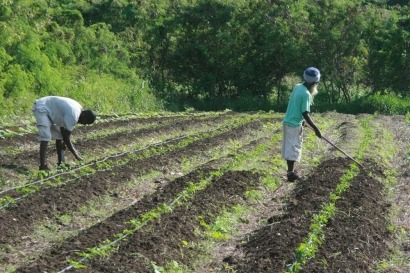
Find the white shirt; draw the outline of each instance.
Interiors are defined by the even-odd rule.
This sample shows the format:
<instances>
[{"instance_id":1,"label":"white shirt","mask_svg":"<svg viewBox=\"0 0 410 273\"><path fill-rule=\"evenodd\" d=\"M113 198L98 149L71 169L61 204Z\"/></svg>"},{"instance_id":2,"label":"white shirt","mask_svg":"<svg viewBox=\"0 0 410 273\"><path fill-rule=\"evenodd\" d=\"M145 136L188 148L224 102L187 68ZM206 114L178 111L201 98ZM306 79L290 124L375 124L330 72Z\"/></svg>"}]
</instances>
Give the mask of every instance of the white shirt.
<instances>
[{"instance_id":1,"label":"white shirt","mask_svg":"<svg viewBox=\"0 0 410 273\"><path fill-rule=\"evenodd\" d=\"M58 126L66 128L69 131L73 131L74 127L77 123L80 115L82 111L82 106L76 101L72 99L64 97L52 96L47 96L37 100L34 107L37 111L42 112L46 112L53 123Z\"/></svg>"}]
</instances>

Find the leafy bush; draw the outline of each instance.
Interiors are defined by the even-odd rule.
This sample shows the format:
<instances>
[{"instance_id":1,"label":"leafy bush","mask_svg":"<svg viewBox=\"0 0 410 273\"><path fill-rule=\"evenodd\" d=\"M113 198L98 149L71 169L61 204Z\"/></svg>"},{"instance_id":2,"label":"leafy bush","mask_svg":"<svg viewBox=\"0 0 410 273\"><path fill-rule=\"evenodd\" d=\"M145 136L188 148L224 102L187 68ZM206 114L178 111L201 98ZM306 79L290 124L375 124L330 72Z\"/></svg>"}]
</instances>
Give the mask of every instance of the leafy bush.
<instances>
[{"instance_id":1,"label":"leafy bush","mask_svg":"<svg viewBox=\"0 0 410 273\"><path fill-rule=\"evenodd\" d=\"M372 114L376 113L388 115L405 115L410 112L410 98L402 98L396 95L392 94L387 94L383 95L379 94L370 95L357 98L349 103L340 103L332 105L320 102L313 107L314 110L318 112L333 111L352 114L367 113Z\"/></svg>"},{"instance_id":2,"label":"leafy bush","mask_svg":"<svg viewBox=\"0 0 410 273\"><path fill-rule=\"evenodd\" d=\"M377 94L358 99L356 103L358 108L356 111L360 112L371 113L376 113L392 115L406 115L410 110L410 98L401 98L395 95L391 94L383 95Z\"/></svg>"}]
</instances>

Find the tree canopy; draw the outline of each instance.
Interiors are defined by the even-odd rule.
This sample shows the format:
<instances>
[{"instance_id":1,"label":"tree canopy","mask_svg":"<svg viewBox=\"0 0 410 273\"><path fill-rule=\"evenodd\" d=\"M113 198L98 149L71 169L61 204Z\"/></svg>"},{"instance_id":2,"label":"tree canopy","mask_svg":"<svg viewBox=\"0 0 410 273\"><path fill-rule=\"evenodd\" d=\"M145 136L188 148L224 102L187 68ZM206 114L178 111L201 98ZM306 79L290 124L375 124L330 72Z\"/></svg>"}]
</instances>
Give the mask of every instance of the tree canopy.
<instances>
[{"instance_id":1,"label":"tree canopy","mask_svg":"<svg viewBox=\"0 0 410 273\"><path fill-rule=\"evenodd\" d=\"M91 85L95 77L85 77L89 74L106 76L131 85L138 81L147 81L153 93L164 101L223 99L229 99L246 96L268 99L274 97L278 103L286 101L289 89L285 81L290 77L300 77L305 67L314 66L320 69L323 75L323 100L327 103L349 102L354 98L364 94L356 90L366 90L367 94L390 93L410 98L410 18L409 1L385 1L321 0L317 1L263 0L246 1L224 0L100 0L96 1L74 0L17 0L0 2L0 105L18 101L22 98L51 94L61 94L65 90L80 90L85 82Z\"/></svg>"}]
</instances>

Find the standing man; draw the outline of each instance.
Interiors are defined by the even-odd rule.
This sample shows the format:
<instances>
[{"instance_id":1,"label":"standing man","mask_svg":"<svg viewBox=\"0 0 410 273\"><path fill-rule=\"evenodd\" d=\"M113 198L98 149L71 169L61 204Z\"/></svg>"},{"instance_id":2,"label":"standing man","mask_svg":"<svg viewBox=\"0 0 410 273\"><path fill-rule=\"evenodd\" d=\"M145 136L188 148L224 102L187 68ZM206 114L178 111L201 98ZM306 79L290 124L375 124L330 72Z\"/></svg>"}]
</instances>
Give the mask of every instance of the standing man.
<instances>
[{"instance_id":1,"label":"standing man","mask_svg":"<svg viewBox=\"0 0 410 273\"><path fill-rule=\"evenodd\" d=\"M92 124L96 119L95 113L91 110L83 110L81 105L76 101L70 98L54 96L47 96L36 100L32 108L33 113L36 119L40 144L40 165L39 170L50 170L46 162L46 152L48 143L51 139L55 139L58 159L58 166L65 161L64 155L64 151L67 147L72 153L77 160L83 160L74 147L70 139L70 136L74 128L77 123L84 124Z\"/></svg>"},{"instance_id":2,"label":"standing man","mask_svg":"<svg viewBox=\"0 0 410 273\"><path fill-rule=\"evenodd\" d=\"M303 74L304 82L298 84L293 88L287 108L287 110L283 122L283 131L282 154L283 159L285 159L287 163L287 178L290 183L301 178L295 171L295 162L300 161L301 157L303 137L303 129L304 121L306 121L309 126L313 128L317 137L321 138L322 136L320 131L309 115L314 96L318 93L317 86L320 80L320 71L314 67L308 67Z\"/></svg>"}]
</instances>

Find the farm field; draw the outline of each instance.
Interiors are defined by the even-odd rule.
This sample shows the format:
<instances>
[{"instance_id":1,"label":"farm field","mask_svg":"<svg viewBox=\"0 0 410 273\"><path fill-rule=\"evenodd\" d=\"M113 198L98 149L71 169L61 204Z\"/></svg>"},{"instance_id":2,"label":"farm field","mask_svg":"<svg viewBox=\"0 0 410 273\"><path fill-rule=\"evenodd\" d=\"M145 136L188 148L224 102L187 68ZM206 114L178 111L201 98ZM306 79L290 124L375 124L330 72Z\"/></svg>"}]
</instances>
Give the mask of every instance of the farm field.
<instances>
[{"instance_id":1,"label":"farm field","mask_svg":"<svg viewBox=\"0 0 410 273\"><path fill-rule=\"evenodd\" d=\"M65 152L70 165L57 168L54 144L48 146L48 162L52 169L50 174L38 171L38 145L34 121L29 118L0 125L0 272L155 272L394 272L410 272L410 122L406 116L350 115L332 112L312 115L324 136L364 165L364 170L305 128L302 161L296 166L303 177L301 181L290 183L286 181L286 163L280 158L283 114L260 112L242 113L226 112L191 112L144 115L100 116L94 125L77 126L73 134L73 143L85 160L80 163L74 162L71 153Z\"/></svg>"}]
</instances>

